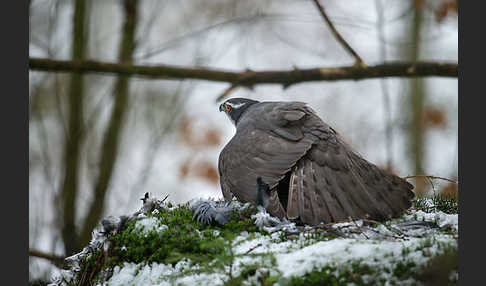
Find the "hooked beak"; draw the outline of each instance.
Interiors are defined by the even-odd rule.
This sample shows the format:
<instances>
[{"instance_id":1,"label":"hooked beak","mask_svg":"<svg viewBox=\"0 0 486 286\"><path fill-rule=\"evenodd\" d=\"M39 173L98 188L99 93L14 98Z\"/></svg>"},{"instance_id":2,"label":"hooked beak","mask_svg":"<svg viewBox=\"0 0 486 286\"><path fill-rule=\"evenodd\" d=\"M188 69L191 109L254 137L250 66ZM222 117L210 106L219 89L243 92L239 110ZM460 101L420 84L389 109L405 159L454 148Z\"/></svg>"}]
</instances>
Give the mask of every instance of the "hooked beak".
<instances>
[{"instance_id":1,"label":"hooked beak","mask_svg":"<svg viewBox=\"0 0 486 286\"><path fill-rule=\"evenodd\" d=\"M223 103L219 106L219 110L220 112L225 110L224 107L224 103Z\"/></svg>"}]
</instances>

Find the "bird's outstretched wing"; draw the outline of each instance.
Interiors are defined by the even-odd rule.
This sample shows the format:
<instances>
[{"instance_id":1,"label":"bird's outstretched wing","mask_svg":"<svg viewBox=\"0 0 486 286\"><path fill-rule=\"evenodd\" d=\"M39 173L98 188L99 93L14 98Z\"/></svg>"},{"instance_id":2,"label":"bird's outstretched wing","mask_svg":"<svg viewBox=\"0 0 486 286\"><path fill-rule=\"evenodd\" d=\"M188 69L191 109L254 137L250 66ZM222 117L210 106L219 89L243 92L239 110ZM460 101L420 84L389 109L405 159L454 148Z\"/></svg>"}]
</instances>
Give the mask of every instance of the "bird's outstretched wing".
<instances>
[{"instance_id":1,"label":"bird's outstretched wing","mask_svg":"<svg viewBox=\"0 0 486 286\"><path fill-rule=\"evenodd\" d=\"M218 167L219 169L221 186L226 199L231 193L244 202L257 202L257 178L261 177L264 183L268 184L269 188L273 189L285 175L310 148L314 142L314 137L302 133L302 124L311 112L305 104L299 102L283 103L265 102L253 107L244 114L237 125L237 132L225 147L220 154Z\"/></svg>"},{"instance_id":2,"label":"bird's outstretched wing","mask_svg":"<svg viewBox=\"0 0 486 286\"><path fill-rule=\"evenodd\" d=\"M238 124L236 134L220 154L219 167L223 193L233 193L240 201L256 203L257 197L257 178L260 177L269 187L273 195L270 199L270 205L275 209L274 213L282 215L282 207L276 199L275 190L286 175L290 177L288 184L288 201L285 207L285 214L290 219L300 219L303 223L315 224L322 222L346 221L350 218L369 218L378 220L397 216L411 205L412 192L413 186L404 180L379 168L364 159L347 145L333 129L326 124L308 107L303 102L280 103L264 102L249 110ZM267 210L272 213L273 208Z\"/></svg>"}]
</instances>

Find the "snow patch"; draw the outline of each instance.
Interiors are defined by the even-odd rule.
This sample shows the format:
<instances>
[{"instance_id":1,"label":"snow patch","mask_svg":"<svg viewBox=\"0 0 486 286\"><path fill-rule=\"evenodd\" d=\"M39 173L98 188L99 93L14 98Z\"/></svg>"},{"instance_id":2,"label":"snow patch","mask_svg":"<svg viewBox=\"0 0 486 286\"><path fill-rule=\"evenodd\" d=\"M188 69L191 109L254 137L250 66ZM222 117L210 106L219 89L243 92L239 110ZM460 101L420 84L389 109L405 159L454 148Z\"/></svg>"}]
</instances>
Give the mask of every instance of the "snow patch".
<instances>
[{"instance_id":1,"label":"snow patch","mask_svg":"<svg viewBox=\"0 0 486 286\"><path fill-rule=\"evenodd\" d=\"M169 226L160 223L157 218L153 217L146 217L142 219L137 221L134 228L144 234L148 234L149 232L154 231L161 232L169 228L167 227Z\"/></svg>"}]
</instances>

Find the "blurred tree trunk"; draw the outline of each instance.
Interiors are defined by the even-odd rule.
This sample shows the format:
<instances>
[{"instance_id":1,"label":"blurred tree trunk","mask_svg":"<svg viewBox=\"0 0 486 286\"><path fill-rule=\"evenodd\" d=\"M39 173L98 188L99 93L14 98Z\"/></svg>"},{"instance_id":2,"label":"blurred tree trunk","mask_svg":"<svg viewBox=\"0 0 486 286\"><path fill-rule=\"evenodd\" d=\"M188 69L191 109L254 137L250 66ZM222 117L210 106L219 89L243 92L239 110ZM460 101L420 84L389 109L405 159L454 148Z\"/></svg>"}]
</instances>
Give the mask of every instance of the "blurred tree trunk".
<instances>
[{"instance_id":1,"label":"blurred tree trunk","mask_svg":"<svg viewBox=\"0 0 486 286\"><path fill-rule=\"evenodd\" d=\"M89 208L86 219L83 225L80 240L82 245L88 243L91 238L91 233L93 229L99 221L103 213L106 194L115 169L122 130L128 105L129 85L129 76L119 76L115 84L114 95L114 106L108 126L103 140L99 168L99 173L95 185L93 201ZM127 63L131 63L134 50L135 50L135 34L137 18L137 0L124 0L123 3L125 16L121 39L119 47L119 62Z\"/></svg>"},{"instance_id":2,"label":"blurred tree trunk","mask_svg":"<svg viewBox=\"0 0 486 286\"><path fill-rule=\"evenodd\" d=\"M80 248L80 246L75 226L75 217L76 209L75 202L78 189L78 174L80 149L82 140L83 104L83 76L79 73L72 73L68 94L68 106L69 111L68 126L68 131L65 138L64 161L65 171L63 185L61 192L62 205L59 210L60 212L59 217L63 218L61 230L66 255L72 254ZM87 45L87 38L85 34L85 24L86 4L86 0L76 0L74 6L72 42L72 60L82 60L85 56L85 49Z\"/></svg>"},{"instance_id":3,"label":"blurred tree trunk","mask_svg":"<svg viewBox=\"0 0 486 286\"><path fill-rule=\"evenodd\" d=\"M424 137L425 131L423 123L423 113L426 94L424 87L424 80L421 78L410 79L411 86L410 90L409 103L408 103L410 111L408 128L409 150L412 160L414 174L421 175L424 173L424 168L423 164L425 155L425 146ZM423 7L424 3L420 0L413 0L414 4L414 8L413 19L411 25L411 37L412 43L410 51L410 56L412 61L418 61L420 58L420 53L421 45L420 37L422 29ZM415 191L418 195L422 195L424 193L427 181L423 179L416 179Z\"/></svg>"}]
</instances>

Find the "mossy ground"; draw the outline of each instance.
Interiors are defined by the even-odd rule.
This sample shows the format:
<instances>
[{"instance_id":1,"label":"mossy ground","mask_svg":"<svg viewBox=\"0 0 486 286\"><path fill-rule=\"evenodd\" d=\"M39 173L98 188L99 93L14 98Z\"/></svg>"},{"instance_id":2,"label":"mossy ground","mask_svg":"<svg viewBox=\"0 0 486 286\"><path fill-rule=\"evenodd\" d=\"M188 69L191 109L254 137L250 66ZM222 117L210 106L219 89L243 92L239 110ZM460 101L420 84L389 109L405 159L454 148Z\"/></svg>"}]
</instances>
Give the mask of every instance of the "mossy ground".
<instances>
[{"instance_id":1,"label":"mossy ground","mask_svg":"<svg viewBox=\"0 0 486 286\"><path fill-rule=\"evenodd\" d=\"M142 263L157 263L174 265L185 258L192 264L198 264L197 268L189 268L169 277L173 281L180 277L197 273L206 273L221 272L227 275L224 285L272 285L277 282L281 285L345 285L349 283L356 285L384 285L387 281L382 274L387 273L386 277L393 277L391 284L399 285L401 281L439 282L446 283L440 285L455 285L454 279L449 278L451 271L457 271L457 244L445 244L437 246L442 250L438 255L430 256L429 262L424 266L419 267L412 261L396 259L396 263L390 265L370 264L364 261L354 261L346 265L330 265L312 270L301 276L284 278L279 271L270 271L276 263L273 253L245 254L254 258L255 262L244 265L236 275L231 272L235 259L242 256L233 254L234 240L243 231L248 232L248 239L261 235L269 235L258 230L251 215L255 210L251 209L244 212L234 211L230 222L224 226L216 225L204 225L192 219L193 213L186 204L169 208L160 208L155 212L146 213L146 216L156 218L160 226L165 224L168 228L161 232L156 230L142 231L137 227L137 221L130 221L123 230L109 238L110 246L106 252L100 251L90 257L83 265L84 278L77 278L88 285L97 281L97 274L101 270L121 266L125 262ZM457 213L457 199L446 197L432 197L433 207L424 199L419 198L414 201L413 207L427 212L440 210L446 213ZM302 247L321 241L331 240L337 237L331 233L316 233L307 235L308 239L300 241ZM437 244L431 239L426 239L415 249L402 248L403 257L411 251L421 250L425 254L432 245ZM295 237L280 235L278 241L295 240Z\"/></svg>"},{"instance_id":2,"label":"mossy ground","mask_svg":"<svg viewBox=\"0 0 486 286\"><path fill-rule=\"evenodd\" d=\"M459 210L458 199L457 195L447 194L438 193L429 198L425 197L418 197L413 200L413 207L418 210L421 210L425 212L441 211L448 214L458 214Z\"/></svg>"},{"instance_id":3,"label":"mossy ground","mask_svg":"<svg viewBox=\"0 0 486 286\"><path fill-rule=\"evenodd\" d=\"M170 210L166 209L160 209L158 213L148 213L147 216L157 218L160 225L165 225L169 228L162 232L154 230L142 233L136 228L136 221L130 222L125 230L111 238L112 245L110 251L110 255L116 258L117 263L124 262L155 262L167 264L174 264L184 258L188 258L197 263L211 261L219 256L224 255L227 244L235 238L242 231L254 232L258 231L251 218L241 217L239 213L235 211L231 220L225 227L214 225L206 226L192 219L193 215L192 211L185 204Z\"/></svg>"},{"instance_id":4,"label":"mossy ground","mask_svg":"<svg viewBox=\"0 0 486 286\"><path fill-rule=\"evenodd\" d=\"M451 272L457 271L458 267L457 262L457 245L449 244L443 244L439 255L433 256L425 266L417 267L416 263L411 260L397 260L395 264L378 266L368 264L365 262L357 260L348 265L341 267L330 265L319 269L315 269L301 276L279 281L281 285L291 286L318 285L365 285L369 286L378 285L402 285L403 281L418 281L425 283L422 285L457 285L457 281L449 278ZM427 251L427 245L420 246L422 251ZM384 278L383 272L389 278ZM417 284L412 282L412 286Z\"/></svg>"}]
</instances>

